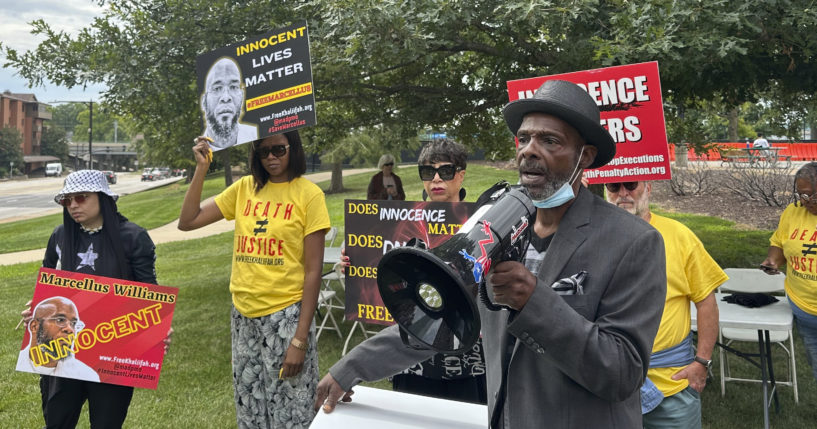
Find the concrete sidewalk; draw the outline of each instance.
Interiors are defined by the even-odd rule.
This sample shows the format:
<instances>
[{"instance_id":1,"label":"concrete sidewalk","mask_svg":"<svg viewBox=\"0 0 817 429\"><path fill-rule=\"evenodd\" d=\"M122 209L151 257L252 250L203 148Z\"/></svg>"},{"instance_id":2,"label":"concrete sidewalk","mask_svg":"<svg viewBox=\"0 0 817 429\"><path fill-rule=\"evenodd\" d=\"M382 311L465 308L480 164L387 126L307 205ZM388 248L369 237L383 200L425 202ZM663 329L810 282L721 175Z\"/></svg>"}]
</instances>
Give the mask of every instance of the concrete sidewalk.
<instances>
[{"instance_id":1,"label":"concrete sidewalk","mask_svg":"<svg viewBox=\"0 0 817 429\"><path fill-rule=\"evenodd\" d=\"M155 244L159 244L176 241L196 239L218 234L225 232L234 230L234 222L223 219L207 226L190 232L180 231L177 227L178 219L172 222L163 226L148 231L150 236ZM10 265L21 263L36 261L41 261L45 252L45 248L4 254L0 254L0 265ZM331 172L320 172L304 175L304 177L316 183L330 180L331 176ZM344 176L377 171L377 169L371 168L362 168L360 169L351 169L342 171Z\"/></svg>"}]
</instances>

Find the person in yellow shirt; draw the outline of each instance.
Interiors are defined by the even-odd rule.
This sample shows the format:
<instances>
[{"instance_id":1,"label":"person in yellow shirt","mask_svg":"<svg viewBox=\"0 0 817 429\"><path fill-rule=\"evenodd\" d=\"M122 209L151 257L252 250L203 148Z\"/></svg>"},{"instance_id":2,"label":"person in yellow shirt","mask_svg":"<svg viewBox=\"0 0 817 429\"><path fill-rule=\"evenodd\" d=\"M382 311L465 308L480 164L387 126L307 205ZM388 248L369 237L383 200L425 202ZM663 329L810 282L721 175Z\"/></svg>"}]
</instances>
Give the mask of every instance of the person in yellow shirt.
<instances>
[{"instance_id":1,"label":"person in yellow shirt","mask_svg":"<svg viewBox=\"0 0 817 429\"><path fill-rule=\"evenodd\" d=\"M787 206L780 218L778 228L771 237L767 256L761 266L767 274L779 274L779 269L786 264L786 275L784 285L799 333L804 343L807 358L812 370L813 376L817 380L817 264L815 264L815 251L817 239L817 162L810 162L799 169L795 175L795 202Z\"/></svg>"},{"instance_id":2,"label":"person in yellow shirt","mask_svg":"<svg viewBox=\"0 0 817 429\"><path fill-rule=\"evenodd\" d=\"M231 319L233 380L238 427L308 428L315 414L312 406L318 380L318 360L313 321L318 299L325 238L330 222L322 190L302 176L306 169L304 151L298 131L265 137L248 145L251 174L238 180L211 201L200 202L203 183L212 158L207 137L197 137L193 150L196 161L196 169L182 205L178 227L185 231L199 228L224 218L235 221L230 288L233 306Z\"/></svg>"},{"instance_id":3,"label":"person in yellow shirt","mask_svg":"<svg viewBox=\"0 0 817 429\"><path fill-rule=\"evenodd\" d=\"M718 313L717 304L713 291L729 278L707 252L700 241L690 229L676 221L650 212L649 205L652 183L642 182L606 183L608 201L646 221L661 233L665 244L667 283L667 295L663 314L655 341L646 383L642 390L642 416L644 429L667 428L701 428L701 409L700 394L705 387L712 354L718 335ZM697 351L692 347L690 302L694 302L698 313L697 319L698 333Z\"/></svg>"}]
</instances>

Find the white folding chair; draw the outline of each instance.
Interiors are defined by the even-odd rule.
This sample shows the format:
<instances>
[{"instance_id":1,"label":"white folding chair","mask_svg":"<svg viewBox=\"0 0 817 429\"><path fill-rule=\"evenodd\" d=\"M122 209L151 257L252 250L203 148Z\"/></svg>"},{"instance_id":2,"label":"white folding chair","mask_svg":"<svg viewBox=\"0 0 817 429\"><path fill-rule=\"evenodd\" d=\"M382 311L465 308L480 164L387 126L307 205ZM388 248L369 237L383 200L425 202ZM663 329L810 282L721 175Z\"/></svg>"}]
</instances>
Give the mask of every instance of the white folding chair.
<instances>
[{"instance_id":1,"label":"white folding chair","mask_svg":"<svg viewBox=\"0 0 817 429\"><path fill-rule=\"evenodd\" d=\"M779 299L787 299L784 289L784 275L768 275L757 269L728 268L724 270L730 279L719 287L719 291L726 292L766 293L784 293ZM770 342L778 344L787 355L788 381L776 381L776 385L792 386L795 403L799 403L797 384L794 342L792 331L769 331ZM719 343L729 346L736 341L753 343L757 344L758 340L757 330L732 328L721 328L719 334ZM728 355L723 348L719 348L719 360L722 396L725 395L726 381L761 382L759 379L732 377L728 361Z\"/></svg>"},{"instance_id":2,"label":"white folding chair","mask_svg":"<svg viewBox=\"0 0 817 429\"><path fill-rule=\"evenodd\" d=\"M337 227L332 226L326 234L325 237L325 241L328 242L327 248L328 247L334 247L335 243L335 239L336 239L338 235L338 231Z\"/></svg>"},{"instance_id":3,"label":"white folding chair","mask_svg":"<svg viewBox=\"0 0 817 429\"><path fill-rule=\"evenodd\" d=\"M342 285L343 279L340 269L339 263L336 263L331 272L322 275L321 287L318 302L318 313L325 312L318 326L315 339L319 339L320 335L324 329L335 331L340 339L343 339L341 331L333 313L333 309L344 308L343 304L339 298L336 290L332 287L331 283L332 279L329 279L328 276L335 276ZM327 322L331 322L331 326L327 326Z\"/></svg>"},{"instance_id":4,"label":"white folding chair","mask_svg":"<svg viewBox=\"0 0 817 429\"><path fill-rule=\"evenodd\" d=\"M343 309L344 307L338 295L338 291L333 288L332 281L339 282L343 291L343 277L339 263L335 263L332 270L322 275L321 284L321 288L318 301L318 313L325 312L318 326L316 334L316 340L320 335L324 329L336 331L340 339L342 339L342 334L332 310L338 308ZM325 236L325 239L329 246L333 246L338 235L338 231L336 227L331 227ZM331 326L327 326L327 322L331 322Z\"/></svg>"}]
</instances>

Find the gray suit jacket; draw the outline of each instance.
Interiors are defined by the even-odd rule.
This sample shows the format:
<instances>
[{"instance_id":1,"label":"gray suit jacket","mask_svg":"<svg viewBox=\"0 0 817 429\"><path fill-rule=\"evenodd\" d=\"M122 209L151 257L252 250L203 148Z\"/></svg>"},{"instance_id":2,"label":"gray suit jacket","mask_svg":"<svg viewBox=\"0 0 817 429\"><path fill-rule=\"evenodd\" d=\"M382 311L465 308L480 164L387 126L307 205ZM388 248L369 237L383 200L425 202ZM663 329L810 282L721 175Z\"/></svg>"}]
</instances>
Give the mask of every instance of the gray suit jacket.
<instances>
[{"instance_id":1,"label":"gray suit jacket","mask_svg":"<svg viewBox=\"0 0 817 429\"><path fill-rule=\"evenodd\" d=\"M560 428L641 428L639 389L646 376L652 347L663 310L666 282L664 247L661 235L644 221L598 198L582 187L576 199L562 219L538 274L538 285L526 306L509 322L510 311L492 312L480 305L489 394L488 418L493 428L515 429L539 427ZM402 345L397 329L394 325L358 346L328 371L347 390L359 382L384 378L430 356L434 352L410 350ZM582 271L587 271L583 295L558 296L550 287L554 282Z\"/></svg>"}]
</instances>

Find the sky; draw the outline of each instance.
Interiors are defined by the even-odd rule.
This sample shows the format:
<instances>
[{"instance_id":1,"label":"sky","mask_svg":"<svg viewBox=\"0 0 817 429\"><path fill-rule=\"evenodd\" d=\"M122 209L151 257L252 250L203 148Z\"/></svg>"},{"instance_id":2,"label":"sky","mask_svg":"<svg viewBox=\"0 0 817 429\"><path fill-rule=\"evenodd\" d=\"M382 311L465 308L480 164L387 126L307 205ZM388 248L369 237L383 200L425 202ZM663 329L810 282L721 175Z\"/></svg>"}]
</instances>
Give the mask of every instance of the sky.
<instances>
[{"instance_id":1,"label":"sky","mask_svg":"<svg viewBox=\"0 0 817 429\"><path fill-rule=\"evenodd\" d=\"M22 52L34 49L44 37L32 35L30 22L37 19L44 19L55 31L62 30L74 36L81 29L90 25L93 19L101 14L103 9L92 0L0 0L0 41L7 46ZM96 85L87 88L77 87L70 89L45 82L43 87L29 88L27 80L19 76L13 68L2 68L5 58L0 55L0 92L8 90L14 93L33 93L40 102L100 100L100 92L104 91L104 86Z\"/></svg>"}]
</instances>

